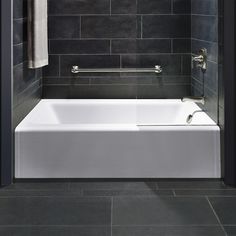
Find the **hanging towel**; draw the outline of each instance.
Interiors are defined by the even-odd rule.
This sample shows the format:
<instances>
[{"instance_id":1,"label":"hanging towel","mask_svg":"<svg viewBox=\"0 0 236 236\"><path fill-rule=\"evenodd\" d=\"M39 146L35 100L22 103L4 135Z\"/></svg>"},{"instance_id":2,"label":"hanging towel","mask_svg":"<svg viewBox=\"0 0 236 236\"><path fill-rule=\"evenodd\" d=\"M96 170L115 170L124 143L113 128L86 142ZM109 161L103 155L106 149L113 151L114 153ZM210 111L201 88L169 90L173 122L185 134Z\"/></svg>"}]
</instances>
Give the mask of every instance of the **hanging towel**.
<instances>
[{"instance_id":1,"label":"hanging towel","mask_svg":"<svg viewBox=\"0 0 236 236\"><path fill-rule=\"evenodd\" d=\"M28 0L28 64L29 68L39 68L48 65L48 39L47 18L48 17L47 10L47 0Z\"/></svg>"}]
</instances>

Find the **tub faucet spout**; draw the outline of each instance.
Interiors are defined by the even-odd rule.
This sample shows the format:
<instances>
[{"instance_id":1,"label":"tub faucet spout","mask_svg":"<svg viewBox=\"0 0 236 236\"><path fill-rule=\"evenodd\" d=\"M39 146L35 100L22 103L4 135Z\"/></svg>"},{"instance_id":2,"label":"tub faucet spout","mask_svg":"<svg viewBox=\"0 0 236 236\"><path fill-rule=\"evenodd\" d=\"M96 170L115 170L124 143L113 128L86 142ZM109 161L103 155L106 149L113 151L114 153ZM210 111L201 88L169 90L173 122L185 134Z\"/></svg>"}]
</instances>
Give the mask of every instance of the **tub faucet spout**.
<instances>
[{"instance_id":1,"label":"tub faucet spout","mask_svg":"<svg viewBox=\"0 0 236 236\"><path fill-rule=\"evenodd\" d=\"M204 110L197 110L195 111L191 114L189 114L186 120L186 121L189 125L191 123L193 118L196 113L203 112L207 112Z\"/></svg>"},{"instance_id":2,"label":"tub faucet spout","mask_svg":"<svg viewBox=\"0 0 236 236\"><path fill-rule=\"evenodd\" d=\"M189 101L202 104L203 106L205 103L205 98L203 97L184 97L180 100L183 102Z\"/></svg>"}]
</instances>

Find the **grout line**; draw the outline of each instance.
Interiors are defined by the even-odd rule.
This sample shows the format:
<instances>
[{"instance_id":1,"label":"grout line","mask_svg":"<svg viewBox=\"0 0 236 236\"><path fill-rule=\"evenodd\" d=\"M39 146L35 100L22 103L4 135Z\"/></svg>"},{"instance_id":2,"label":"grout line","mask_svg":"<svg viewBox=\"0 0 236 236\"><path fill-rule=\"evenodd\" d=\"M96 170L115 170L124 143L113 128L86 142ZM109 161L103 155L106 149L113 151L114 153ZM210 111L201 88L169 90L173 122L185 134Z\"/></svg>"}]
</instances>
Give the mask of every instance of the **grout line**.
<instances>
[{"instance_id":1,"label":"grout line","mask_svg":"<svg viewBox=\"0 0 236 236\"><path fill-rule=\"evenodd\" d=\"M176 13L172 14L171 12L169 13L136 13L130 13L132 14L126 13L113 13L112 16L138 16L142 15L149 16L170 16L174 15L179 16L191 16L191 14L187 13ZM87 17L94 16L99 17L110 16L110 11L109 13L99 14L61 14L49 15L49 17L63 17L70 16L68 17L83 16ZM195 15L198 16L215 16L213 15Z\"/></svg>"},{"instance_id":2,"label":"grout line","mask_svg":"<svg viewBox=\"0 0 236 236\"><path fill-rule=\"evenodd\" d=\"M152 53L112 53L111 57L112 56L127 55L135 56L139 55L140 56L188 56L191 54L189 53L175 53L167 52L165 53L156 52ZM95 53L91 54L86 53L74 54L70 53L64 54L57 54L53 53L48 55L52 56L56 56L60 55L61 56L92 56L96 55L103 56L107 56L110 54L106 53ZM207 62L211 62L212 61L207 60L209 61ZM212 62L213 63L215 63L216 62ZM27 62L26 60L25 62Z\"/></svg>"},{"instance_id":3,"label":"grout line","mask_svg":"<svg viewBox=\"0 0 236 236\"><path fill-rule=\"evenodd\" d=\"M186 225L172 224L174 225L166 224L149 224L151 225L146 224L142 225L143 224L132 224L131 227L209 227L214 226L219 227L219 225L217 224L199 224L201 225L197 224ZM117 224L112 226L119 227L126 226L128 225Z\"/></svg>"},{"instance_id":4,"label":"grout line","mask_svg":"<svg viewBox=\"0 0 236 236\"><path fill-rule=\"evenodd\" d=\"M79 227L88 227L88 225L62 225L64 224L58 225L41 225L34 224L30 225L1 225L0 228L11 227L45 227ZM218 225L213 224L199 225L196 224L192 225L172 225L166 224L160 225L155 224L153 225L131 225L131 227L153 227L188 227L194 227L198 226L201 227L216 226L220 226ZM109 225L89 225L89 227L106 227ZM115 226L122 227L122 226L124 227L126 225L113 225ZM231 226L236 226L234 225L228 225Z\"/></svg>"},{"instance_id":5,"label":"grout line","mask_svg":"<svg viewBox=\"0 0 236 236\"><path fill-rule=\"evenodd\" d=\"M210 17L216 17L217 19L217 13L216 15L212 14L207 14L209 15L205 14L192 14L194 13L190 14L193 16L197 16Z\"/></svg>"},{"instance_id":6,"label":"grout line","mask_svg":"<svg viewBox=\"0 0 236 236\"><path fill-rule=\"evenodd\" d=\"M79 40L109 40L112 38L104 37L95 38L91 37L81 37L83 38L78 37L70 38L65 38L59 37L57 38L50 38L51 41L63 41L72 40L70 41L76 40L74 41ZM186 40L190 38L184 37L156 37L148 38L150 37L145 37L144 40L162 40L179 39ZM139 37L125 38L126 37L118 38L120 37L116 37L111 39L120 40L130 40L130 39L134 40L138 40L142 39ZM217 44L217 43L212 42L203 40L195 39L193 37L193 40L201 41L210 43ZM21 44L23 43L18 43ZM16 43L15 45L17 45ZM141 17L140 18L141 20Z\"/></svg>"},{"instance_id":7,"label":"grout line","mask_svg":"<svg viewBox=\"0 0 236 236\"><path fill-rule=\"evenodd\" d=\"M205 197L210 207L213 212L213 213L215 216L221 228L226 235L227 235L227 234L219 218L212 205L208 197L207 196Z\"/></svg>"}]
</instances>

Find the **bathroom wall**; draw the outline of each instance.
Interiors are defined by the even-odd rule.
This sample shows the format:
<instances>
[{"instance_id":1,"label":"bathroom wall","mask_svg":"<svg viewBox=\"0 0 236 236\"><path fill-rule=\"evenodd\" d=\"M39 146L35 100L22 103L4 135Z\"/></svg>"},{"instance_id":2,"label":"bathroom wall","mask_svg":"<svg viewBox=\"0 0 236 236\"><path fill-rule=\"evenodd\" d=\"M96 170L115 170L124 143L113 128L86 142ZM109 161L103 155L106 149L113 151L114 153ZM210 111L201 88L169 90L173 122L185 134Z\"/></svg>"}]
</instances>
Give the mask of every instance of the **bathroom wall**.
<instances>
[{"instance_id":1,"label":"bathroom wall","mask_svg":"<svg viewBox=\"0 0 236 236\"><path fill-rule=\"evenodd\" d=\"M205 108L208 114L218 123L218 102L219 88L218 84L219 80L218 73L218 66L219 62L218 53L219 49L218 48L218 32L218 0L192 0L191 9L192 7L192 17L191 24L192 32L191 36L192 40L192 52L193 56L196 55L201 48L206 48L208 52L207 69L205 73L202 73L201 69L194 66L192 70L192 94L196 96L200 96L204 95L206 99L206 103Z\"/></svg>"},{"instance_id":2,"label":"bathroom wall","mask_svg":"<svg viewBox=\"0 0 236 236\"><path fill-rule=\"evenodd\" d=\"M223 14L224 10L224 0L219 0L219 7L218 11L219 13L218 17L219 27L218 25L219 33L219 42L218 49L219 53L218 58L218 67L219 85L219 124L223 130L224 126L224 89L223 70L223 54L224 44L223 40L224 22Z\"/></svg>"},{"instance_id":3,"label":"bathroom wall","mask_svg":"<svg viewBox=\"0 0 236 236\"><path fill-rule=\"evenodd\" d=\"M225 143L224 139L225 121L225 117L224 102L225 104L224 97L224 87L223 68L223 61L224 41L224 0L218 0L218 23L219 21L218 28L218 37L219 41L218 48L218 68L219 88L219 104L218 109L219 117L218 121L221 131L221 153L222 159L221 157L222 163L222 176L224 176L224 158L225 147L224 143Z\"/></svg>"},{"instance_id":4,"label":"bathroom wall","mask_svg":"<svg viewBox=\"0 0 236 236\"><path fill-rule=\"evenodd\" d=\"M50 65L43 70L43 98L178 98L189 95L191 91L191 62L190 58L191 48L191 0L88 0L84 1L66 0L48 0L49 6L49 37ZM78 77L71 74L71 65L77 65L83 68L135 68L153 67L157 64L163 66L163 72L161 76L155 76L155 74L84 74Z\"/></svg>"},{"instance_id":5,"label":"bathroom wall","mask_svg":"<svg viewBox=\"0 0 236 236\"><path fill-rule=\"evenodd\" d=\"M41 97L41 86L42 70L40 69L34 70L28 69L27 64L27 0L13 0L13 108L14 106L13 115L13 126L16 127L19 122L28 114L37 103Z\"/></svg>"}]
</instances>

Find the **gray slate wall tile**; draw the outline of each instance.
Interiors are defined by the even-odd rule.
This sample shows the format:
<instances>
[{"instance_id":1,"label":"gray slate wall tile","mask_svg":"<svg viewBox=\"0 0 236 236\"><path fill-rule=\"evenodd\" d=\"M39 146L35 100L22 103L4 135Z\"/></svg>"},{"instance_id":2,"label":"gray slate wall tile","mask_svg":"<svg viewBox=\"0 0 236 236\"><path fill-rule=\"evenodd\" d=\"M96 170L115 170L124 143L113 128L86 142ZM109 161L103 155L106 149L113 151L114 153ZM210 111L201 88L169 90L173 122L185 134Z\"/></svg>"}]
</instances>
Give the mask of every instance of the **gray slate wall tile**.
<instances>
[{"instance_id":1,"label":"gray slate wall tile","mask_svg":"<svg viewBox=\"0 0 236 236\"><path fill-rule=\"evenodd\" d=\"M191 4L191 6L192 14L209 15L217 15L218 11L218 0L193 0Z\"/></svg>"},{"instance_id":2,"label":"gray slate wall tile","mask_svg":"<svg viewBox=\"0 0 236 236\"><path fill-rule=\"evenodd\" d=\"M217 42L218 40L217 17L213 16L203 16L193 15L191 25L192 23L191 29L192 27L192 38L196 39L205 40L203 41Z\"/></svg>"},{"instance_id":3,"label":"gray slate wall tile","mask_svg":"<svg viewBox=\"0 0 236 236\"><path fill-rule=\"evenodd\" d=\"M110 52L110 41L108 40L50 40L50 53L53 54L64 54L62 55L69 54L109 54Z\"/></svg>"},{"instance_id":4,"label":"gray slate wall tile","mask_svg":"<svg viewBox=\"0 0 236 236\"><path fill-rule=\"evenodd\" d=\"M137 20L136 16L132 15L124 15L120 16L116 15L116 16L112 15L114 16L83 16L81 20L82 20L81 25L81 37L84 38L136 38L137 36Z\"/></svg>"},{"instance_id":5,"label":"gray slate wall tile","mask_svg":"<svg viewBox=\"0 0 236 236\"><path fill-rule=\"evenodd\" d=\"M80 36L80 17L78 16L49 16L48 19L48 30L49 36L48 34L49 39L64 39L79 38Z\"/></svg>"},{"instance_id":6,"label":"gray slate wall tile","mask_svg":"<svg viewBox=\"0 0 236 236\"><path fill-rule=\"evenodd\" d=\"M169 39L126 39L128 40L123 39L121 40L112 40L111 45L112 53L127 54L138 53L136 54L143 53L151 53L149 54L158 53L171 53L171 40Z\"/></svg>"},{"instance_id":7,"label":"gray slate wall tile","mask_svg":"<svg viewBox=\"0 0 236 236\"><path fill-rule=\"evenodd\" d=\"M171 13L171 0L151 0L137 0L138 4L138 13L143 14L166 14Z\"/></svg>"},{"instance_id":8,"label":"gray slate wall tile","mask_svg":"<svg viewBox=\"0 0 236 236\"><path fill-rule=\"evenodd\" d=\"M146 38L186 38L190 37L191 31L190 16L182 15L146 15L144 16L143 17L143 37Z\"/></svg>"},{"instance_id":9,"label":"gray slate wall tile","mask_svg":"<svg viewBox=\"0 0 236 236\"><path fill-rule=\"evenodd\" d=\"M185 80L186 77L190 78L191 72L187 61L190 57L191 49L190 45L191 27L191 13L190 0L110 0L104 0L100 1L90 0L86 1L62 0L49 0L49 27L50 65L43 70L44 84L43 90L45 90L44 95L53 98L53 94L60 99L60 91L62 97L78 97L97 98L105 97L109 98L146 97L170 98L185 96L189 95L190 88L190 80ZM119 74L115 73L105 74L90 73L77 76L71 74L71 69L72 65L77 65L81 68L106 68L133 67L141 68L145 67L152 68L157 64L163 67L163 76L171 77L170 83L179 84L179 81L187 81L185 85L179 87L175 94L170 88L170 92L165 88L160 87L160 83L155 79L151 79L151 74L142 79L138 78L138 74ZM136 89L125 86L124 91L118 91L118 87L110 87L113 85L135 85L146 84L150 85L150 97L147 93L145 88ZM83 92L81 86L74 89L71 87L81 85L85 80L92 84L111 85L99 87L102 92L98 92L97 87L83 87L87 91ZM70 85L70 89L63 87L60 85ZM110 92L105 90L110 88Z\"/></svg>"},{"instance_id":10,"label":"gray slate wall tile","mask_svg":"<svg viewBox=\"0 0 236 236\"><path fill-rule=\"evenodd\" d=\"M27 49L28 45L27 40L27 31L28 33L27 24L27 0L14 0L13 3L13 126L16 127L19 123L33 108L37 103L41 97L41 76L40 69L34 70L28 68L27 55Z\"/></svg>"},{"instance_id":11,"label":"gray slate wall tile","mask_svg":"<svg viewBox=\"0 0 236 236\"><path fill-rule=\"evenodd\" d=\"M191 14L191 0L173 0L173 13L176 14Z\"/></svg>"},{"instance_id":12,"label":"gray slate wall tile","mask_svg":"<svg viewBox=\"0 0 236 236\"><path fill-rule=\"evenodd\" d=\"M76 14L74 15L83 14L108 14L110 10L110 1L108 0L98 0L100 1L94 0L79 1L71 0L49 0L48 5L49 10L48 10L50 15L59 15Z\"/></svg>"},{"instance_id":13,"label":"gray slate wall tile","mask_svg":"<svg viewBox=\"0 0 236 236\"><path fill-rule=\"evenodd\" d=\"M137 14L137 0L111 0L111 14Z\"/></svg>"}]
</instances>

